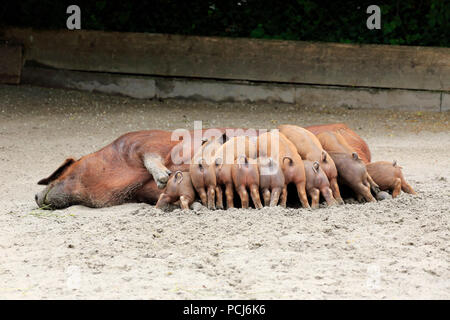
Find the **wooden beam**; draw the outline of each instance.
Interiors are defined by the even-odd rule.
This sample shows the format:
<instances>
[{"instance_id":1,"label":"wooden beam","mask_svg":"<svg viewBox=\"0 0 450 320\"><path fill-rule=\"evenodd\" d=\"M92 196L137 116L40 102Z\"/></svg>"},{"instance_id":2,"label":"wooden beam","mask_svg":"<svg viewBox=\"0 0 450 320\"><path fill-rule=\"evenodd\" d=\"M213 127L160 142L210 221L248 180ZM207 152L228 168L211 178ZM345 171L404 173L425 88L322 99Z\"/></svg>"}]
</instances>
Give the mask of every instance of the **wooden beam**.
<instances>
[{"instance_id":1,"label":"wooden beam","mask_svg":"<svg viewBox=\"0 0 450 320\"><path fill-rule=\"evenodd\" d=\"M307 84L381 88L394 88L424 90L450 91L450 48L379 45L362 45L289 41L188 36L156 34L88 31L43 31L9 28L0 31L0 36L24 43L26 60L50 67L71 70L177 77L183 77Z\"/></svg>"}]
</instances>

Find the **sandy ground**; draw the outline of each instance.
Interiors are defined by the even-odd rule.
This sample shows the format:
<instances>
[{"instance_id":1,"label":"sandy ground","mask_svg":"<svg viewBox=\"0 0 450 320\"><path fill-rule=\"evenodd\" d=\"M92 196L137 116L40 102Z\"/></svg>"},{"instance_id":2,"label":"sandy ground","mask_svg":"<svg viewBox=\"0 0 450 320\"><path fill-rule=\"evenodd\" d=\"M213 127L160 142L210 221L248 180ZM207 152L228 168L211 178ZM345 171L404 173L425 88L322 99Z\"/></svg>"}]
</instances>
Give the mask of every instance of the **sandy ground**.
<instances>
[{"instance_id":1,"label":"sandy ground","mask_svg":"<svg viewBox=\"0 0 450 320\"><path fill-rule=\"evenodd\" d=\"M0 298L13 299L119 298L158 299L211 299L215 298L270 299L437 298L450 299L450 234L449 225L450 203L450 113L399 112L376 110L357 110L321 108L311 109L294 105L135 100L122 97L24 86L0 86ZM194 120L203 120L204 127L221 126L271 128L281 123L304 125L343 121L360 133L370 144L374 160L398 160L407 179L418 192L416 197L403 194L398 199L368 204L354 204L312 211L301 209L280 209L212 211L204 210L163 212L145 204L129 204L105 209L91 209L80 206L54 211L38 210L33 195L42 188L35 183L50 173L68 156L78 157L96 150L128 131L156 128L167 129L192 128Z\"/></svg>"}]
</instances>

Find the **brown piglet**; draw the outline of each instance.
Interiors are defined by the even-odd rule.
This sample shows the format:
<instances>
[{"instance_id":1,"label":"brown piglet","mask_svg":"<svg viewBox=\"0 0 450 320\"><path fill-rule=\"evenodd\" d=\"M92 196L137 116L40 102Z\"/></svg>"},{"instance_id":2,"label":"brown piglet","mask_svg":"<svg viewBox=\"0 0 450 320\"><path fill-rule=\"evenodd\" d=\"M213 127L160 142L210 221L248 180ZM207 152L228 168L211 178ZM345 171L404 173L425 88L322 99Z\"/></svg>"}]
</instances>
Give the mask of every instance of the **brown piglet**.
<instances>
[{"instance_id":1,"label":"brown piglet","mask_svg":"<svg viewBox=\"0 0 450 320\"><path fill-rule=\"evenodd\" d=\"M309 160L304 160L305 171L306 175L306 190L307 194L311 197L311 207L315 209L319 207L320 194L322 194L328 204L333 204L337 201L333 198L333 194L327 177L323 170L322 170L318 161L313 162Z\"/></svg>"},{"instance_id":2,"label":"brown piglet","mask_svg":"<svg viewBox=\"0 0 450 320\"><path fill-rule=\"evenodd\" d=\"M338 173L333 159L328 155L315 135L311 132L301 127L294 125L281 125L277 127L283 135L284 134L292 143L303 160L318 161L322 169L325 173L329 181L334 197L338 204L343 204L343 202L337 180Z\"/></svg>"},{"instance_id":3,"label":"brown piglet","mask_svg":"<svg viewBox=\"0 0 450 320\"><path fill-rule=\"evenodd\" d=\"M416 193L412 187L407 183L403 175L402 171L402 167L397 165L397 161L394 160L393 162L384 161L380 161L366 164L366 167L369 174L382 191L388 191L392 192L392 198L397 197L400 193L401 189L404 192L415 195Z\"/></svg>"},{"instance_id":4,"label":"brown piglet","mask_svg":"<svg viewBox=\"0 0 450 320\"><path fill-rule=\"evenodd\" d=\"M258 209L262 209L262 204L260 199L259 190L259 173L258 166L256 161L249 162L249 160L246 155L241 155L236 159L236 163L232 165L231 170L232 178L234 186L241 200L241 208L249 208L249 196L247 190L248 189L254 205Z\"/></svg>"},{"instance_id":5,"label":"brown piglet","mask_svg":"<svg viewBox=\"0 0 450 320\"><path fill-rule=\"evenodd\" d=\"M208 209L216 209L215 201L217 185L216 180L216 171L214 159L214 155L216 150L221 147L224 136L205 141L192 159L189 170L193 186L197 192L203 205L208 207ZM216 196L220 197L220 201L218 201L218 205L219 209L223 209L221 198L221 193Z\"/></svg>"},{"instance_id":6,"label":"brown piglet","mask_svg":"<svg viewBox=\"0 0 450 320\"><path fill-rule=\"evenodd\" d=\"M353 148L349 145L341 134L335 132L328 131L317 134L317 137L325 150L326 150L333 160L339 173L339 181L352 189L356 195L359 202L360 201L365 200L369 202L376 201L372 195L371 189L376 195L380 190L377 184L376 184L368 173L365 165Z\"/></svg>"},{"instance_id":7,"label":"brown piglet","mask_svg":"<svg viewBox=\"0 0 450 320\"><path fill-rule=\"evenodd\" d=\"M194 189L189 172L184 172L178 171L171 175L163 192L160 196L156 204L156 208L164 209L170 204L180 205L183 210L188 210L194 201L195 199L195 193Z\"/></svg>"},{"instance_id":8,"label":"brown piglet","mask_svg":"<svg viewBox=\"0 0 450 320\"><path fill-rule=\"evenodd\" d=\"M276 161L270 157L258 157L258 166L260 178L259 186L262 193L264 202L264 206L268 206L273 207L277 205L279 201L281 195L285 196L287 193L287 188L285 184L285 178L277 158ZM285 207L285 200L284 205Z\"/></svg>"},{"instance_id":9,"label":"brown piglet","mask_svg":"<svg viewBox=\"0 0 450 320\"><path fill-rule=\"evenodd\" d=\"M214 161L216 176L216 187L217 207L223 207L222 202L222 196L223 188L225 188L225 193L227 205L227 208L234 208L234 194L232 169L235 165L238 158L245 155L247 162L249 158L254 162L256 162L256 147L255 145L248 136L236 136L231 138L225 143L217 149L214 155Z\"/></svg>"},{"instance_id":10,"label":"brown piglet","mask_svg":"<svg viewBox=\"0 0 450 320\"><path fill-rule=\"evenodd\" d=\"M306 190L306 180L304 164L294 145L282 134L275 130L276 131L267 132L260 135L257 141L258 153L259 157L270 157L278 160L284 175L285 181L285 186L282 190L280 205L286 208L287 192L287 185L291 183L295 184L300 201L303 207L310 208L307 197Z\"/></svg>"}]
</instances>

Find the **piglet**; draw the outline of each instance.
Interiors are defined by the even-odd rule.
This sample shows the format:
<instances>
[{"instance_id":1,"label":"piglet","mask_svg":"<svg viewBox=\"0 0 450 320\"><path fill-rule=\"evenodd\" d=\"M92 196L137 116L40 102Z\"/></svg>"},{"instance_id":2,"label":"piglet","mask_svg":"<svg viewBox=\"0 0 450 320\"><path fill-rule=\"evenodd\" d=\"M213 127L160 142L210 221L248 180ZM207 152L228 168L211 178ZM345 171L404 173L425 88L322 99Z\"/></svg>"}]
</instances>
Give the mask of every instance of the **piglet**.
<instances>
[{"instance_id":1,"label":"piglet","mask_svg":"<svg viewBox=\"0 0 450 320\"><path fill-rule=\"evenodd\" d=\"M416 193L410 185L406 181L403 175L402 171L402 167L397 165L397 161L394 160L393 162L384 161L380 161L366 164L366 167L369 174L382 191L388 191L392 192L392 198L397 197L400 193L401 189L404 192L415 195Z\"/></svg>"},{"instance_id":2,"label":"piglet","mask_svg":"<svg viewBox=\"0 0 450 320\"><path fill-rule=\"evenodd\" d=\"M338 202L334 199L332 190L331 190L329 181L325 173L320 166L318 161L303 160L306 176L306 190L307 194L311 197L311 208L315 209L319 207L320 194L322 194L326 201L328 205L334 205Z\"/></svg>"},{"instance_id":3,"label":"piglet","mask_svg":"<svg viewBox=\"0 0 450 320\"><path fill-rule=\"evenodd\" d=\"M260 177L259 187L263 194L264 206L268 206L273 207L277 205L281 195L283 200L287 195L287 189L285 183L285 179L284 174L277 159L275 162L271 157L258 157L258 166ZM287 202L282 200L281 205L285 207Z\"/></svg>"},{"instance_id":4,"label":"piglet","mask_svg":"<svg viewBox=\"0 0 450 320\"><path fill-rule=\"evenodd\" d=\"M249 189L252 200L254 204L257 209L262 209L262 204L260 199L259 190L259 173L258 166L254 160L251 164L248 159L245 155L241 155L236 161L236 163L232 165L231 170L232 178L235 188L239 195L241 200L241 208L249 208L249 197L247 189Z\"/></svg>"},{"instance_id":5,"label":"piglet","mask_svg":"<svg viewBox=\"0 0 450 320\"><path fill-rule=\"evenodd\" d=\"M195 199L195 193L194 189L189 172L184 172L178 171L171 175L163 192L160 196L156 204L156 208L164 209L170 204L180 205L183 210L189 210L190 204L191 206Z\"/></svg>"}]
</instances>

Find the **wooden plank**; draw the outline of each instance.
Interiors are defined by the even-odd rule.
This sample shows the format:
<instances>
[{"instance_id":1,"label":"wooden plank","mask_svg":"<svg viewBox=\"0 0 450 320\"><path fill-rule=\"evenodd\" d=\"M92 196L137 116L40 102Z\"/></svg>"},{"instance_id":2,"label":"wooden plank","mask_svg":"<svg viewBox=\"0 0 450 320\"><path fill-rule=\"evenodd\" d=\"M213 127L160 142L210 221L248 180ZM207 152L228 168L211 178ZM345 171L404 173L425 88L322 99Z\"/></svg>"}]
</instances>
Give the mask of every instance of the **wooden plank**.
<instances>
[{"instance_id":1,"label":"wooden plank","mask_svg":"<svg viewBox=\"0 0 450 320\"><path fill-rule=\"evenodd\" d=\"M11 45L4 43L0 42L0 83L12 84L16 84L20 83L20 79L22 67L22 47L18 45Z\"/></svg>"},{"instance_id":2,"label":"wooden plank","mask_svg":"<svg viewBox=\"0 0 450 320\"><path fill-rule=\"evenodd\" d=\"M154 34L87 31L40 31L10 28L0 31L3 37L24 43L26 59L50 67L73 70L166 76L290 83L384 88L393 88L450 91L450 48L419 47L376 45L362 45L250 39L241 39Z\"/></svg>"}]
</instances>

